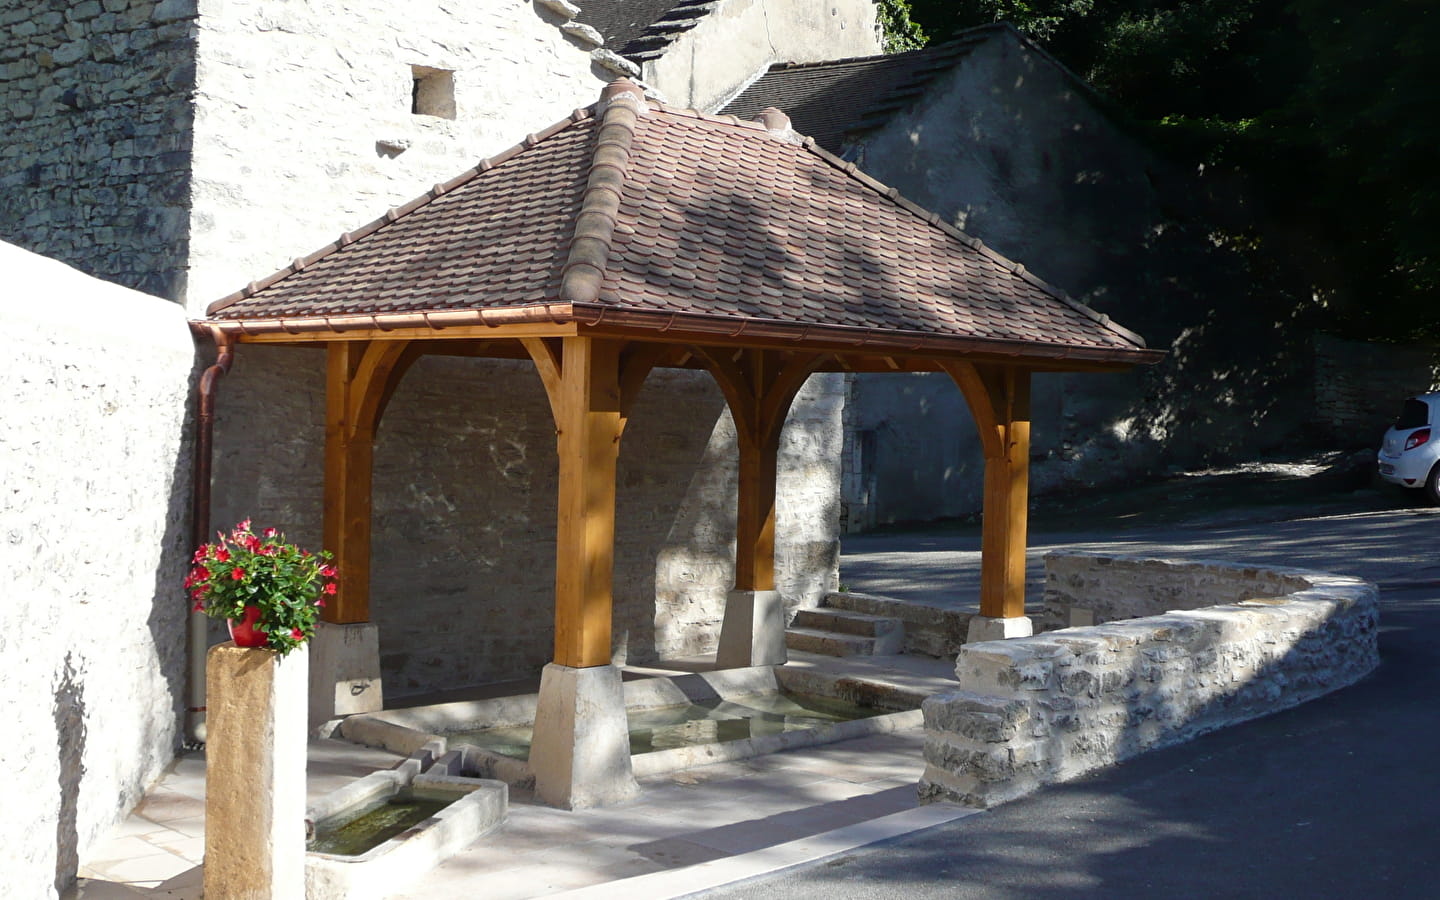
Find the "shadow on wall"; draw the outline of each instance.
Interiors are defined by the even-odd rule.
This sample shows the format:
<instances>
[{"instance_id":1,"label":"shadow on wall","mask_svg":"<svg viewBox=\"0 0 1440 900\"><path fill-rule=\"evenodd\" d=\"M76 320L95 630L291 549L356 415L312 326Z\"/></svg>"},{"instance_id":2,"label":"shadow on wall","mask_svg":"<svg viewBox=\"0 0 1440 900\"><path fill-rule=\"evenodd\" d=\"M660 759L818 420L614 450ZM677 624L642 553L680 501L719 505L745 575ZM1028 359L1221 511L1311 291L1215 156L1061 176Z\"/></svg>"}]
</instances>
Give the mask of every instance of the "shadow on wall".
<instances>
[{"instance_id":1,"label":"shadow on wall","mask_svg":"<svg viewBox=\"0 0 1440 900\"><path fill-rule=\"evenodd\" d=\"M164 530L159 537L157 565L154 576L154 602L150 605L146 625L152 636L159 669L166 681L173 707L174 721L180 722L179 743L185 742L184 725L188 704L188 623L192 603L181 587L196 548L192 546L194 529L192 505L194 486L194 459L196 430L196 396L200 375L213 359L213 351L202 345L190 376L180 434L171 470ZM210 621L206 627L218 627L222 633L225 627Z\"/></svg>"},{"instance_id":2,"label":"shadow on wall","mask_svg":"<svg viewBox=\"0 0 1440 900\"><path fill-rule=\"evenodd\" d=\"M733 582L736 458L735 436L725 401L711 375L702 371L655 370L649 375L638 397L622 442L618 469L615 577L615 649L618 657L633 665L713 651L728 589Z\"/></svg>"},{"instance_id":3,"label":"shadow on wall","mask_svg":"<svg viewBox=\"0 0 1440 900\"><path fill-rule=\"evenodd\" d=\"M57 890L63 890L73 882L79 866L79 836L78 819L80 792L86 769L84 762L87 732L83 672L77 670L72 653L67 653L55 688L53 714L56 732L58 760L58 787L59 807L56 828L56 867L54 884Z\"/></svg>"}]
</instances>

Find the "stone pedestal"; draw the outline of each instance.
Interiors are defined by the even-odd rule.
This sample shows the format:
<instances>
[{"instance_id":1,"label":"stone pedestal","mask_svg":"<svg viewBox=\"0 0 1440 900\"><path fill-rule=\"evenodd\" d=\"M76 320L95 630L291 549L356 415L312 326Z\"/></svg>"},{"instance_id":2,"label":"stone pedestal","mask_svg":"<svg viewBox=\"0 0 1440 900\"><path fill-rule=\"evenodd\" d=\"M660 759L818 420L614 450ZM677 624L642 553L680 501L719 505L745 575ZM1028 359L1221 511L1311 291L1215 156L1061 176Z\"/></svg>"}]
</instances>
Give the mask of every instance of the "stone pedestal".
<instances>
[{"instance_id":1,"label":"stone pedestal","mask_svg":"<svg viewBox=\"0 0 1440 900\"><path fill-rule=\"evenodd\" d=\"M1024 616L1004 618L977 616L970 619L966 643L972 643L1030 636L1034 633L1031 618Z\"/></svg>"},{"instance_id":2,"label":"stone pedestal","mask_svg":"<svg viewBox=\"0 0 1440 900\"><path fill-rule=\"evenodd\" d=\"M717 668L732 668L781 665L786 663L784 602L778 591L770 590L760 591L732 590L727 595L724 617L716 658Z\"/></svg>"},{"instance_id":3,"label":"stone pedestal","mask_svg":"<svg viewBox=\"0 0 1440 900\"><path fill-rule=\"evenodd\" d=\"M207 716L204 896L209 900L303 900L305 880L305 800L308 652L302 648L282 657L273 651L238 647L228 642L212 647L207 656Z\"/></svg>"},{"instance_id":4,"label":"stone pedestal","mask_svg":"<svg viewBox=\"0 0 1440 900\"><path fill-rule=\"evenodd\" d=\"M565 809L578 809L616 804L636 796L639 791L632 769L623 688L619 669L612 665L576 668L551 663L543 669L529 762L536 779L536 795L545 803Z\"/></svg>"},{"instance_id":5,"label":"stone pedestal","mask_svg":"<svg viewBox=\"0 0 1440 900\"><path fill-rule=\"evenodd\" d=\"M310 645L309 725L313 728L337 718L354 714L381 711L383 706L377 627L373 623L338 624L318 622Z\"/></svg>"}]
</instances>

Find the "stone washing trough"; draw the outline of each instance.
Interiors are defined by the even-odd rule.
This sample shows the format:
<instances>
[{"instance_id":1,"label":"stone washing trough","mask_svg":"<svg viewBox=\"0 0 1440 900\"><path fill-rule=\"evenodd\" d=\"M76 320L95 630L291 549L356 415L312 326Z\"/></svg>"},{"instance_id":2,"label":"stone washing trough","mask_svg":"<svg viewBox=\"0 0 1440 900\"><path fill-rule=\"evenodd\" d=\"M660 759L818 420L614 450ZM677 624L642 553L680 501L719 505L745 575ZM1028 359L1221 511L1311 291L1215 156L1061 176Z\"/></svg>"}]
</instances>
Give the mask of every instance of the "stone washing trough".
<instances>
[{"instance_id":1,"label":"stone washing trough","mask_svg":"<svg viewBox=\"0 0 1440 900\"><path fill-rule=\"evenodd\" d=\"M474 771L465 767L461 753L445 753L442 742L428 742L394 769L374 772L320 798L305 813L310 848L305 855L306 900L377 900L405 887L430 868L502 825L508 812L508 787L503 782L475 777Z\"/></svg>"},{"instance_id":2,"label":"stone washing trough","mask_svg":"<svg viewBox=\"0 0 1440 900\"><path fill-rule=\"evenodd\" d=\"M636 778L875 734L917 729L923 724L918 698L897 693L857 698L842 685L782 667L763 666L625 681L624 688L627 710L632 722L632 767ZM351 716L341 724L335 735L353 742L407 754L432 745L457 754L465 770L527 789L535 782L522 746L507 753L483 745L486 733L524 733L534 722L538 694L455 702ZM704 718L677 726L684 734L684 744L634 752L636 719L665 718L668 711L698 706L716 708L718 718ZM805 726L775 733L753 733L729 714L738 706L791 709L797 700L823 711L828 720L810 722L804 710L798 714ZM787 690L803 690L805 695L788 694Z\"/></svg>"}]
</instances>

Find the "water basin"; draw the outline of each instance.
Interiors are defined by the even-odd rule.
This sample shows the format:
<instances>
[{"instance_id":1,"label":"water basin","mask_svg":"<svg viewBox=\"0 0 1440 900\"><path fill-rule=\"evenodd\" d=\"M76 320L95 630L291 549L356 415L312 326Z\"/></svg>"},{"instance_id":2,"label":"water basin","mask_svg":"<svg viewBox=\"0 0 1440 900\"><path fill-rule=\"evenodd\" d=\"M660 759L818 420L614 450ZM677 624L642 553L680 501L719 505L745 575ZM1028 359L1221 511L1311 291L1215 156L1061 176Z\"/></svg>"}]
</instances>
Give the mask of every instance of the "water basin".
<instances>
[{"instance_id":1,"label":"water basin","mask_svg":"<svg viewBox=\"0 0 1440 900\"><path fill-rule=\"evenodd\" d=\"M752 667L627 680L623 686L631 737L633 775L638 778L859 737L924 727L919 696L875 695L849 679L782 667ZM336 734L355 742L408 754L431 742L461 753L466 765L480 777L496 779L522 789L533 788L535 775L527 762L539 696L528 694L409 707L351 716L341 724Z\"/></svg>"},{"instance_id":2,"label":"water basin","mask_svg":"<svg viewBox=\"0 0 1440 900\"><path fill-rule=\"evenodd\" d=\"M698 699L688 703L645 709L627 710L631 754L637 755L681 748L744 740L821 727L834 723L874 717L886 711L877 708L861 706L833 698L789 693L769 693L723 698ZM452 742L469 744L490 752L518 759L528 759L533 729L525 725L452 732L447 735Z\"/></svg>"},{"instance_id":3,"label":"water basin","mask_svg":"<svg viewBox=\"0 0 1440 900\"><path fill-rule=\"evenodd\" d=\"M360 856L431 817L454 801L455 797L417 796L411 791L405 791L388 798L380 798L345 814L315 823L314 835L306 844L307 851L345 856Z\"/></svg>"}]
</instances>

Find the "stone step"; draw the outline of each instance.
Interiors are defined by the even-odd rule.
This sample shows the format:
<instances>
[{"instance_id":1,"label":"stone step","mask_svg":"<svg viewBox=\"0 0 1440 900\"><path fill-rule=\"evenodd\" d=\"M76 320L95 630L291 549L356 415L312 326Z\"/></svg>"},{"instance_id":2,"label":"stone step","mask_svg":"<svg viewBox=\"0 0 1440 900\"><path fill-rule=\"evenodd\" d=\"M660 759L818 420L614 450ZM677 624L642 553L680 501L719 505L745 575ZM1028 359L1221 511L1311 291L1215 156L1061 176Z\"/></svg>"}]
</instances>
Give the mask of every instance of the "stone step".
<instances>
[{"instance_id":1,"label":"stone step","mask_svg":"<svg viewBox=\"0 0 1440 900\"><path fill-rule=\"evenodd\" d=\"M820 608L842 610L876 616L900 619L903 623L903 650L895 652L917 653L938 658L953 659L965 641L970 618L978 611L973 607L940 607L879 596L850 592L832 592L824 598Z\"/></svg>"},{"instance_id":2,"label":"stone step","mask_svg":"<svg viewBox=\"0 0 1440 900\"><path fill-rule=\"evenodd\" d=\"M843 634L836 632L817 629L792 627L786 631L786 645L787 649L840 657L873 655L877 638Z\"/></svg>"},{"instance_id":3,"label":"stone step","mask_svg":"<svg viewBox=\"0 0 1440 900\"><path fill-rule=\"evenodd\" d=\"M829 608L800 609L792 623L796 627L825 630L861 636L881 637L903 629L904 623L900 618Z\"/></svg>"}]
</instances>

